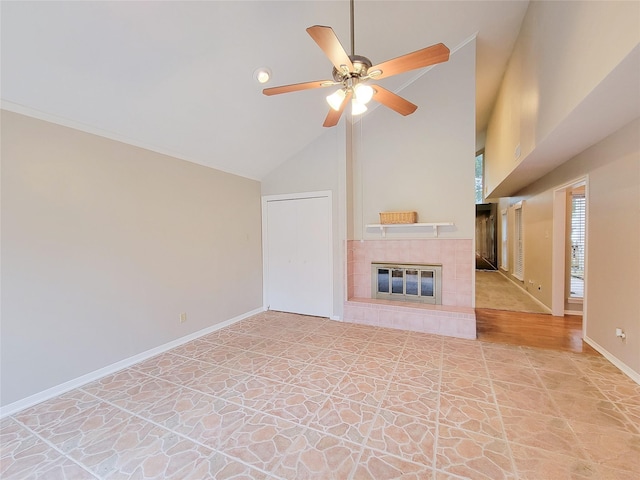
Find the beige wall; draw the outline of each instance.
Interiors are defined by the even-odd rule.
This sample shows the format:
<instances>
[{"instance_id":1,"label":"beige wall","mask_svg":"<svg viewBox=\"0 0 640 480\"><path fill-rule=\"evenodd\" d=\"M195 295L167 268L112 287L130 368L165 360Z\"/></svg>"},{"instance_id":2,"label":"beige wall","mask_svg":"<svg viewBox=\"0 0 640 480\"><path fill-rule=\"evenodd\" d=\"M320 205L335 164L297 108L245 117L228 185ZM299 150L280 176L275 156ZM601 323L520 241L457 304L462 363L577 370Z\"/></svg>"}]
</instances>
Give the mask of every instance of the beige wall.
<instances>
[{"instance_id":1,"label":"beige wall","mask_svg":"<svg viewBox=\"0 0 640 480\"><path fill-rule=\"evenodd\" d=\"M625 58L640 42L639 13L638 2L612 1L531 1L512 55L487 130L485 156L485 186L490 193L553 132ZM518 158L514 153L519 145L521 153Z\"/></svg>"},{"instance_id":2,"label":"beige wall","mask_svg":"<svg viewBox=\"0 0 640 480\"><path fill-rule=\"evenodd\" d=\"M345 298L345 287L346 249L344 240L346 235L346 132L342 125L326 130L317 139L296 155L288 159L262 179L261 188L262 195L292 194L319 191L332 191L333 272L333 317L341 317Z\"/></svg>"},{"instance_id":3,"label":"beige wall","mask_svg":"<svg viewBox=\"0 0 640 480\"><path fill-rule=\"evenodd\" d=\"M473 239L475 234L474 164L475 160L475 55L476 42L474 38L452 54L448 62L437 65L399 93L407 99L418 105L417 112L405 118L385 107L379 107L354 126L354 239L380 239L380 230L366 229L365 225L379 223L379 212L401 210L418 211L418 222L453 222L455 227L442 229L440 237ZM388 238L429 238L432 234L431 230L404 230L400 232L388 232Z\"/></svg>"},{"instance_id":4,"label":"beige wall","mask_svg":"<svg viewBox=\"0 0 640 480\"><path fill-rule=\"evenodd\" d=\"M542 292L530 292L550 308L552 246L553 190L583 177L587 176L587 226L586 317L586 336L636 373L640 374L640 245L640 119L637 119L597 144L573 158L521 192L521 197L502 200L501 205L523 199L525 238L525 284L528 279L540 280L543 286ZM615 337L615 327L623 328L628 333L625 343ZM510 273L513 271L512 259L509 258ZM513 251L513 243L509 242L510 256Z\"/></svg>"},{"instance_id":5,"label":"beige wall","mask_svg":"<svg viewBox=\"0 0 640 480\"><path fill-rule=\"evenodd\" d=\"M1 337L2 402L4 406L179 338L262 307L260 183L50 123L2 111L2 333ZM188 321L179 324L179 313L186 312Z\"/></svg>"}]
</instances>

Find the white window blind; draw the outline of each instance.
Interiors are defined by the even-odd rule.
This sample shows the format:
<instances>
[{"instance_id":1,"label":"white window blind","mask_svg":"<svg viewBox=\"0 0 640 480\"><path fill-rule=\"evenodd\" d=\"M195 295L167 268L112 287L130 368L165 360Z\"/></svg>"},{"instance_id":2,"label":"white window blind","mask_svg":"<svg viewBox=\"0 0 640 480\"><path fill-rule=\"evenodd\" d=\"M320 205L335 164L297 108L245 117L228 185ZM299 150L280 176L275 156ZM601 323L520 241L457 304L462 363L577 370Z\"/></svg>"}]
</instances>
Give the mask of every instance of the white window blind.
<instances>
[{"instance_id":1,"label":"white window blind","mask_svg":"<svg viewBox=\"0 0 640 480\"><path fill-rule=\"evenodd\" d=\"M515 217L514 254L514 271L513 275L519 280L524 281L524 246L523 229L522 208L522 204L517 204L514 211Z\"/></svg>"},{"instance_id":2,"label":"white window blind","mask_svg":"<svg viewBox=\"0 0 640 480\"><path fill-rule=\"evenodd\" d=\"M579 194L573 193L572 198L571 227L571 297L582 297L584 288L583 285L584 280L585 258L585 225L586 203L584 194Z\"/></svg>"},{"instance_id":3,"label":"white window blind","mask_svg":"<svg viewBox=\"0 0 640 480\"><path fill-rule=\"evenodd\" d=\"M501 268L504 270L508 270L508 216L507 211L505 208L501 213Z\"/></svg>"}]
</instances>

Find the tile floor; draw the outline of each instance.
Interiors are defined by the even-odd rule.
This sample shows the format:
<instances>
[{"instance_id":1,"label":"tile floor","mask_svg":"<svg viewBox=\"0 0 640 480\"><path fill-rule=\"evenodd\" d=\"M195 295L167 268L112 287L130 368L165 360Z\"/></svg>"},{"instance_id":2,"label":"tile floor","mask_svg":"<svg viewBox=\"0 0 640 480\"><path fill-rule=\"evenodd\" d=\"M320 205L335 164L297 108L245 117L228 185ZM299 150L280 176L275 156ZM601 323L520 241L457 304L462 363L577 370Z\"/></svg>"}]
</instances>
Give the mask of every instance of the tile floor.
<instances>
[{"instance_id":1,"label":"tile floor","mask_svg":"<svg viewBox=\"0 0 640 480\"><path fill-rule=\"evenodd\" d=\"M0 477L4 479L275 479L516 479L640 479L640 387L601 357L488 343L342 323L297 315L265 312L2 420Z\"/></svg>"}]
</instances>

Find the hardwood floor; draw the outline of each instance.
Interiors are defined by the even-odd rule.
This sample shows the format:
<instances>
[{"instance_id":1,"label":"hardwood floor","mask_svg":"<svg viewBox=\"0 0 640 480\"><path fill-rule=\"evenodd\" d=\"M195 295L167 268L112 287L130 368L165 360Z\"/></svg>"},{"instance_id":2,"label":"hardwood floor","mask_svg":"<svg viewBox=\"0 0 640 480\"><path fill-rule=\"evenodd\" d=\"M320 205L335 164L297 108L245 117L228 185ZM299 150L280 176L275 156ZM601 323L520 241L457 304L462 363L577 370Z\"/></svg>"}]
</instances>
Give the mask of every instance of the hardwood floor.
<instances>
[{"instance_id":1,"label":"hardwood floor","mask_svg":"<svg viewBox=\"0 0 640 480\"><path fill-rule=\"evenodd\" d=\"M582 318L578 316L555 317L551 315L488 309L476 309L477 338L484 341L550 349L595 355L600 354L582 340Z\"/></svg>"}]
</instances>

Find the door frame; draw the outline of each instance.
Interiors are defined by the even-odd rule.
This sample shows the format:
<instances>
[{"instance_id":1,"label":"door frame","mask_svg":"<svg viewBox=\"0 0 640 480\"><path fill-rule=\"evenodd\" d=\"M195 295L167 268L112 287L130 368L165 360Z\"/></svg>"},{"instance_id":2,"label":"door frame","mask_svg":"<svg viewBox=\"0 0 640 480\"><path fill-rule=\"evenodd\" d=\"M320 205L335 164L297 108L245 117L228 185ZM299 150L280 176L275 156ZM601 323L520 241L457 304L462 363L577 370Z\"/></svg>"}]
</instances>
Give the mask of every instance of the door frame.
<instances>
[{"instance_id":1,"label":"door frame","mask_svg":"<svg viewBox=\"0 0 640 480\"><path fill-rule=\"evenodd\" d=\"M328 252L329 270L329 278L331 279L330 298L330 313L329 318L335 318L334 291L333 285L334 281L333 222L333 208L332 191L327 190L325 191L319 191L285 194L263 195L261 200L262 208L262 245L263 269L262 273L263 285L263 310L267 310L269 305L268 292L268 274L269 270L268 247L268 217L267 212L268 202L277 201L296 200L314 198L328 198L329 238Z\"/></svg>"},{"instance_id":2,"label":"door frame","mask_svg":"<svg viewBox=\"0 0 640 480\"><path fill-rule=\"evenodd\" d=\"M568 212L567 207L567 200L572 188L581 185L585 185L585 249L584 284L582 322L583 338L586 337L588 293L587 289L589 246L588 238L589 208L589 178L586 174L553 189L553 223L552 254L552 316L564 316L565 310L565 293L567 266L566 245Z\"/></svg>"}]
</instances>

